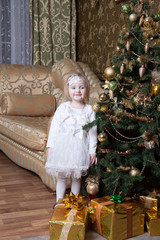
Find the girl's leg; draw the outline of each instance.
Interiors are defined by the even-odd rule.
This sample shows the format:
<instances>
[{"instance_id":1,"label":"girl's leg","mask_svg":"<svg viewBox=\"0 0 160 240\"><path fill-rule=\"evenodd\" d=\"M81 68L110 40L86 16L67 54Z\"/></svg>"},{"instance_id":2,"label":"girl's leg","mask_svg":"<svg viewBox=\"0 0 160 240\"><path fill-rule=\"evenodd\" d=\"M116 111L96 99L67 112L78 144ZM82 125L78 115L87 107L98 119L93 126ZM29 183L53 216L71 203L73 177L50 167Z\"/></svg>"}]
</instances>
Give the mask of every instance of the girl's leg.
<instances>
[{"instance_id":1,"label":"girl's leg","mask_svg":"<svg viewBox=\"0 0 160 240\"><path fill-rule=\"evenodd\" d=\"M63 174L64 173L58 173L58 176L56 188L56 202L58 202L58 199L63 198L64 198L65 193L66 189L67 179Z\"/></svg>"},{"instance_id":2,"label":"girl's leg","mask_svg":"<svg viewBox=\"0 0 160 240\"><path fill-rule=\"evenodd\" d=\"M80 193L81 187L81 178L77 178L79 179L72 177L74 176L71 176L72 180L71 187L71 192L75 195L78 193Z\"/></svg>"}]
</instances>

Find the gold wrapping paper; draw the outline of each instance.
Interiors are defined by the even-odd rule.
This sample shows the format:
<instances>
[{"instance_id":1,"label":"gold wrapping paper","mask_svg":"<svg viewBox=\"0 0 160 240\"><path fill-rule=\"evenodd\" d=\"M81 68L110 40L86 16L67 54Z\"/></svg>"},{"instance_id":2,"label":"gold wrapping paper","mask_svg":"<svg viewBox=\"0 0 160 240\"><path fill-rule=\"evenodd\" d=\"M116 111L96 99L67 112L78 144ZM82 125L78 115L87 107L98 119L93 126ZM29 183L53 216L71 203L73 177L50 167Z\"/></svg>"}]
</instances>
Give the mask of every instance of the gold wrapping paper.
<instances>
[{"instance_id":1,"label":"gold wrapping paper","mask_svg":"<svg viewBox=\"0 0 160 240\"><path fill-rule=\"evenodd\" d=\"M154 197L148 196L140 196L140 202L144 204L145 209L153 211L158 211L158 199Z\"/></svg>"},{"instance_id":2,"label":"gold wrapping paper","mask_svg":"<svg viewBox=\"0 0 160 240\"><path fill-rule=\"evenodd\" d=\"M59 200L57 205L54 210L53 214L50 221L49 220L50 230L50 240L85 240L85 234L88 221L88 214L87 207L85 206L79 210L75 208L69 209L71 208L66 208L66 205L62 202L65 202L61 199L62 200Z\"/></svg>"},{"instance_id":3,"label":"gold wrapping paper","mask_svg":"<svg viewBox=\"0 0 160 240\"><path fill-rule=\"evenodd\" d=\"M144 208L143 204L136 201L125 199L128 200L123 203L119 204L115 204L114 202L109 201L110 197L101 197L103 198L99 198L91 200L91 207L89 207L89 221L91 228L103 236L110 240L120 240L128 238L134 236L139 235L144 233ZM101 228L101 233L98 226L100 222ZM96 212L99 212L99 208L101 208L100 213L100 214ZM99 218L101 219L96 219Z\"/></svg>"},{"instance_id":4,"label":"gold wrapping paper","mask_svg":"<svg viewBox=\"0 0 160 240\"><path fill-rule=\"evenodd\" d=\"M153 236L160 236L160 212L146 211L146 221L147 229L150 235Z\"/></svg>"}]
</instances>

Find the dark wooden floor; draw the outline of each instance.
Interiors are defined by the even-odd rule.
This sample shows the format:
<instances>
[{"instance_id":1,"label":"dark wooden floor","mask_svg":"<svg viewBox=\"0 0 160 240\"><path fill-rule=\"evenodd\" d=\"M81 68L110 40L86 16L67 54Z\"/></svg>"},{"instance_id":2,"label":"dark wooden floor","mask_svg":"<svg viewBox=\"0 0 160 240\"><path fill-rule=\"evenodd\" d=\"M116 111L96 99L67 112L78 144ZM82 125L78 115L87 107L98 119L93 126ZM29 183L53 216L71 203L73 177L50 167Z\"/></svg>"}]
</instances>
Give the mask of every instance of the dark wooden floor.
<instances>
[{"instance_id":1,"label":"dark wooden floor","mask_svg":"<svg viewBox=\"0 0 160 240\"><path fill-rule=\"evenodd\" d=\"M35 174L16 165L10 160L0 151L0 240L11 240L29 237L40 235L45 235L49 234L49 220L51 217L53 211L52 207L55 202L55 193L51 192L42 182L40 178Z\"/></svg>"}]
</instances>

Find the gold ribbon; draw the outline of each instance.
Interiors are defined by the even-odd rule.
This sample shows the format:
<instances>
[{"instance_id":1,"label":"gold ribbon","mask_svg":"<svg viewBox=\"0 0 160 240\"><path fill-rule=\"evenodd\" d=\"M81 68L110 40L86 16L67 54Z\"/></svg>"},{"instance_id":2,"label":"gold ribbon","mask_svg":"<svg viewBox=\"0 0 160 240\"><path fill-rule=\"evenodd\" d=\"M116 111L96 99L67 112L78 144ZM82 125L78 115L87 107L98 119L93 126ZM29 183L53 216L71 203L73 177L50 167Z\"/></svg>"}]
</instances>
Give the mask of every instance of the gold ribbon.
<instances>
[{"instance_id":1,"label":"gold ribbon","mask_svg":"<svg viewBox=\"0 0 160 240\"><path fill-rule=\"evenodd\" d=\"M100 219L101 213L101 209L102 211L103 206L107 206L112 205L115 203L111 201L110 202L110 197L105 197L107 201L105 202L99 203L97 208L96 211L97 226L99 234L103 235L102 234L102 231ZM132 235L132 206L128 206L127 204L123 203L119 203L120 205L126 209L127 209L127 238L128 238L132 237L133 233ZM126 201L130 200L130 198L126 197L125 199ZM111 224L113 224L113 216L112 219Z\"/></svg>"},{"instance_id":2,"label":"gold ribbon","mask_svg":"<svg viewBox=\"0 0 160 240\"><path fill-rule=\"evenodd\" d=\"M68 210L70 209L74 209L73 208L77 210L77 211L81 211L83 208L85 204L85 202L82 196L79 195L79 193L76 195L74 195L71 191L70 194L66 194L66 198L63 201L65 205L65 207L64 208Z\"/></svg>"},{"instance_id":3,"label":"gold ribbon","mask_svg":"<svg viewBox=\"0 0 160 240\"><path fill-rule=\"evenodd\" d=\"M74 218L75 214L76 216L77 210L75 209L71 209L66 220L65 220L61 233L59 240L66 240L68 239L68 235L72 226L72 225Z\"/></svg>"},{"instance_id":4,"label":"gold ribbon","mask_svg":"<svg viewBox=\"0 0 160 240\"><path fill-rule=\"evenodd\" d=\"M70 194L66 194L66 198L62 200L65 205L64 208L66 211L67 218L66 219L64 222L64 223L59 240L66 240L68 239L68 235L72 226L74 219L74 218L77 213L81 213L81 211L84 207L86 202L83 197L79 195L80 194L74 195L71 191Z\"/></svg>"}]
</instances>

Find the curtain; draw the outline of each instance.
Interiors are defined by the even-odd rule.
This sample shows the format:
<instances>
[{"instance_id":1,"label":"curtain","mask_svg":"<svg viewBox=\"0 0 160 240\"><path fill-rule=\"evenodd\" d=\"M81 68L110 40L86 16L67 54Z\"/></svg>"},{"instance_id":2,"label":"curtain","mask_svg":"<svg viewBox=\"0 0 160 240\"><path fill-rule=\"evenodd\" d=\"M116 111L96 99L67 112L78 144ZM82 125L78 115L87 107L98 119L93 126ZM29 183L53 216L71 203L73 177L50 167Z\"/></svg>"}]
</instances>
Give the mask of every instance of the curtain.
<instances>
[{"instance_id":1,"label":"curtain","mask_svg":"<svg viewBox=\"0 0 160 240\"><path fill-rule=\"evenodd\" d=\"M0 26L1 37L0 38L0 63L23 64L31 64L32 62L32 52L31 48L32 44L31 35L31 24L29 10L29 0L0 0L0 17L1 21Z\"/></svg>"},{"instance_id":2,"label":"curtain","mask_svg":"<svg viewBox=\"0 0 160 240\"><path fill-rule=\"evenodd\" d=\"M30 0L30 9L32 25L32 45L33 43L32 52L32 64L37 65L47 65L49 66L54 64L55 62L64 58L69 58L76 61L76 11L75 0Z\"/></svg>"}]
</instances>

